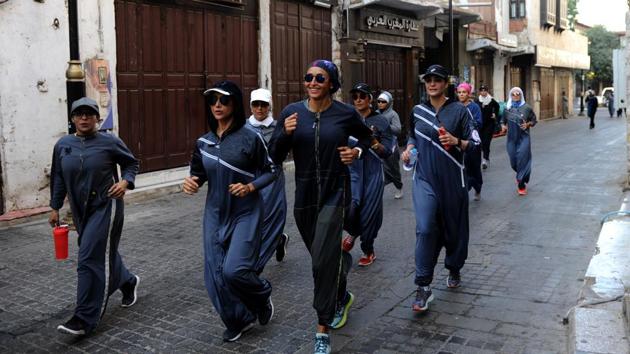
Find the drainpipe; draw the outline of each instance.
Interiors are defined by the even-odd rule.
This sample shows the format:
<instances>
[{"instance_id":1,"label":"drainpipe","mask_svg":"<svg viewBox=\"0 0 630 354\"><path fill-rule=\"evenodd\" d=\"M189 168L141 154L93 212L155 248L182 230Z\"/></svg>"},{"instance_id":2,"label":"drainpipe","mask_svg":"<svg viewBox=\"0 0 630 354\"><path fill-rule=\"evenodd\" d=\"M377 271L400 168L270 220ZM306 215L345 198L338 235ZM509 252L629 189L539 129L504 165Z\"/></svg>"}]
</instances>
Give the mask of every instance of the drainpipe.
<instances>
[{"instance_id":1,"label":"drainpipe","mask_svg":"<svg viewBox=\"0 0 630 354\"><path fill-rule=\"evenodd\" d=\"M68 5L69 37L70 59L68 63L68 68L66 72L66 77L68 124L68 132L73 134L76 130L70 118L71 103L85 95L85 86L84 79L85 75L79 55L78 17L78 10L77 8L78 0L67 0Z\"/></svg>"}]
</instances>

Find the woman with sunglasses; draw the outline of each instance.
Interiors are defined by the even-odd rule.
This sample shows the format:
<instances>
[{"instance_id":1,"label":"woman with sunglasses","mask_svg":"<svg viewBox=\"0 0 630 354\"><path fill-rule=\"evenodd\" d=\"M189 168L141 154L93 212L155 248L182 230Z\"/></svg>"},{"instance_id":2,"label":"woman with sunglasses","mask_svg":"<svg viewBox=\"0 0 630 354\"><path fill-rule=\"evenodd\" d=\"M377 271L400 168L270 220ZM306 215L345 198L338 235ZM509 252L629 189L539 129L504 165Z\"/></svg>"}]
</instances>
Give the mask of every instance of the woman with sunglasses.
<instances>
[{"instance_id":1,"label":"woman with sunglasses","mask_svg":"<svg viewBox=\"0 0 630 354\"><path fill-rule=\"evenodd\" d=\"M285 258L289 236L283 232L286 220L287 208L285 189L285 180L282 168L278 165L278 178L270 185L260 190L265 208L265 215L262 227L263 231L258 267L258 272L262 273L264 267L275 252L277 262L280 262ZM272 115L272 95L270 91L262 88L251 91L250 99L250 106L252 113L248 120L247 125L262 136L267 145L277 124Z\"/></svg>"},{"instance_id":2,"label":"woman with sunglasses","mask_svg":"<svg viewBox=\"0 0 630 354\"><path fill-rule=\"evenodd\" d=\"M298 228L312 259L312 270L314 281L314 295L313 306L317 312L318 320L315 342L315 353L329 353L331 349L328 328L335 316L336 308L347 299L346 280L352 259L349 253L343 252L341 246L344 215L344 209L350 202L349 174L347 166L369 149L371 131L361 120L360 115L353 107L334 100L332 96L340 87L339 76L336 65L326 60L316 60L310 65L304 78L304 87L308 95L307 99L288 105L282 112L271 142L271 154L275 164L281 164L292 149L295 165L295 181L296 185L294 211L294 217ZM347 143L350 136L358 138L357 148L348 148ZM344 306L343 316L347 317L349 306Z\"/></svg>"},{"instance_id":3,"label":"woman with sunglasses","mask_svg":"<svg viewBox=\"0 0 630 354\"><path fill-rule=\"evenodd\" d=\"M382 116L386 118L389 123L390 129L393 136L393 152L391 156L385 160L384 168L385 184L393 183L396 189L394 196L395 199L400 199L404 195L402 190L403 184L400 169L400 150L398 146L398 136L401 132L401 123L398 113L393 108L394 99L391 93L387 91L382 91L377 100L378 111Z\"/></svg>"},{"instance_id":4,"label":"woman with sunglasses","mask_svg":"<svg viewBox=\"0 0 630 354\"><path fill-rule=\"evenodd\" d=\"M479 202L483 181L481 169L481 149L472 149L464 154L464 162L468 185L468 189L474 189L474 200ZM457 88L456 93L459 101L467 108L469 113L471 116L474 127L477 132L481 131L483 122L482 119L481 109L472 99L472 86L464 81Z\"/></svg>"},{"instance_id":5,"label":"woman with sunglasses","mask_svg":"<svg viewBox=\"0 0 630 354\"><path fill-rule=\"evenodd\" d=\"M258 264L262 233L261 227L264 216L263 202L259 190L272 183L275 177L274 168L270 160L262 137L253 130L245 127L246 121L240 88L232 81L221 81L204 92L211 110L208 119L210 131L197 140L190 164L190 176L185 178L182 190L188 194L196 194L203 183L209 182L203 221L203 243L205 259L204 275L206 288L214 306L227 328L223 334L223 341L234 342L246 331L252 328L256 319L262 325L266 325L273 316L274 308L270 297L272 289L270 282L258 276Z\"/></svg>"},{"instance_id":6,"label":"woman with sunglasses","mask_svg":"<svg viewBox=\"0 0 630 354\"><path fill-rule=\"evenodd\" d=\"M123 227L124 207L123 198L127 190L133 189L139 164L130 151L120 139L113 135L99 132L98 127L100 120L98 105L94 100L84 97L72 103L71 118L76 128L76 133L64 136L56 144L53 151L50 187L51 194L49 223L52 227L59 225L59 210L63 205L67 195L78 236L77 301L74 315L67 322L57 327L59 332L75 335L85 335L95 329L101 317L106 285L105 264L107 244L110 239L108 296L118 289L122 292L122 307L130 307L136 303L139 278L127 270L117 249ZM118 181L117 165L121 166L122 178Z\"/></svg>"},{"instance_id":7,"label":"woman with sunglasses","mask_svg":"<svg viewBox=\"0 0 630 354\"><path fill-rule=\"evenodd\" d=\"M530 179L531 169L531 151L530 128L536 125L537 121L536 115L532 109L525 101L521 88L517 87L513 87L509 93L509 97L505 111L502 120L502 131L507 133L507 138L506 145L511 167L516 173L517 193L522 196L528 195L526 186Z\"/></svg>"}]
</instances>

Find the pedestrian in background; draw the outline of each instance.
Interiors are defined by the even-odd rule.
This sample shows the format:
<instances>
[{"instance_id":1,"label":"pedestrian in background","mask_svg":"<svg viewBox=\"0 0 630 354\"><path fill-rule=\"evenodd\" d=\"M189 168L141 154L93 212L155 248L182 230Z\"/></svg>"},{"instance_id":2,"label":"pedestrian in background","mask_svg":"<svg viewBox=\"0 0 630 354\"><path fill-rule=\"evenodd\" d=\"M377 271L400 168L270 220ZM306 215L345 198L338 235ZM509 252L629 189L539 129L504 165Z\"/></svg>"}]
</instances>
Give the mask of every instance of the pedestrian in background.
<instances>
[{"instance_id":1,"label":"pedestrian in background","mask_svg":"<svg viewBox=\"0 0 630 354\"><path fill-rule=\"evenodd\" d=\"M567 96L565 91L562 91L562 98L561 96L562 104L562 119L568 119L568 108L569 104Z\"/></svg>"},{"instance_id":2,"label":"pedestrian in background","mask_svg":"<svg viewBox=\"0 0 630 354\"><path fill-rule=\"evenodd\" d=\"M512 168L516 173L517 193L522 196L527 195L527 190L526 186L530 179L532 165L530 128L536 125L537 121L534 111L525 101L522 90L518 87L513 87L509 93L509 99L502 120L502 127L503 131L507 131L507 137L506 146Z\"/></svg>"},{"instance_id":3,"label":"pedestrian in background","mask_svg":"<svg viewBox=\"0 0 630 354\"><path fill-rule=\"evenodd\" d=\"M400 169L400 151L397 138L401 132L401 123L398 113L393 108L394 99L391 93L383 90L377 99L378 112L388 120L391 132L394 139L393 150L391 156L386 159L384 164L385 184L393 183L396 189L394 196L395 199L400 199L403 195L403 184Z\"/></svg>"},{"instance_id":4,"label":"pedestrian in background","mask_svg":"<svg viewBox=\"0 0 630 354\"><path fill-rule=\"evenodd\" d=\"M465 170L467 177L468 190L474 189L474 200L479 201L483 183L483 179L481 169L482 157L482 153L480 149L471 149L465 152L464 157ZM472 87L469 83L464 82L458 85L456 93L459 100L468 110L471 116L475 131L477 132L481 130L483 126L483 121L480 107L472 99Z\"/></svg>"},{"instance_id":5,"label":"pedestrian in background","mask_svg":"<svg viewBox=\"0 0 630 354\"><path fill-rule=\"evenodd\" d=\"M587 93L585 100L587 108L587 114L590 120L589 129L593 129L595 126L594 120L595 116L598 106L598 102L593 90L588 90Z\"/></svg>"},{"instance_id":6,"label":"pedestrian in background","mask_svg":"<svg viewBox=\"0 0 630 354\"><path fill-rule=\"evenodd\" d=\"M265 215L262 226L263 232L258 269L260 274L266 264L275 252L277 262L280 262L285 258L289 237L283 232L286 223L287 207L285 188L285 178L281 166L277 166L277 179L268 186L260 190L264 205ZM252 114L248 120L248 126L261 135L268 145L277 124L272 114L272 96L270 91L262 88L251 91L250 100L250 107Z\"/></svg>"},{"instance_id":7,"label":"pedestrian in background","mask_svg":"<svg viewBox=\"0 0 630 354\"><path fill-rule=\"evenodd\" d=\"M406 149L401 156L403 163L409 164L412 156L417 156L413 169L413 202L416 220L415 271L416 297L412 304L413 311L420 312L426 311L434 297L430 285L433 279L434 271L442 247L446 248L445 267L450 271L446 282L449 288L459 287L461 282L460 272L467 258L469 234L468 195L465 183L463 153L481 142L475 137L473 124L467 108L455 99L446 97L448 71L440 65L431 65L424 74L423 79L429 100L414 107L411 117L409 138Z\"/></svg>"},{"instance_id":8,"label":"pedestrian in background","mask_svg":"<svg viewBox=\"0 0 630 354\"><path fill-rule=\"evenodd\" d=\"M357 264L363 267L371 265L376 258L374 247L374 242L382 225L383 217L383 206L384 174L383 170L384 160L391 156L394 141L391 132L389 123L385 117L372 110L372 90L366 83L357 83L350 92L354 106L361 116L365 125L372 129L373 135L369 151L363 159L354 161L349 167L351 180L352 203L355 212L353 223L358 226L356 230L346 230L351 233L344 237L342 245L344 251L349 252L353 248L356 237L360 237L362 254ZM358 140L351 136L349 146L353 146ZM335 321L331 327L336 328Z\"/></svg>"},{"instance_id":9,"label":"pedestrian in background","mask_svg":"<svg viewBox=\"0 0 630 354\"><path fill-rule=\"evenodd\" d=\"M71 110L71 118L76 128L76 133L64 136L56 144L53 151L51 175L51 194L49 224L54 227L59 224L59 212L67 195L70 204L74 224L79 235L78 242L79 246L77 272L77 304L72 318L57 328L60 332L75 335L84 335L95 329L99 321L105 293L105 260L108 238L110 239L110 253L108 297L118 289L122 292L122 307L130 307L136 303L139 278L127 270L117 249L123 227L124 211L123 197L127 189L134 189L134 183L139 164L131 152L119 138L110 134L98 132L98 125L100 118L98 105L94 100L84 97L72 103ZM118 182L117 165L121 167L122 177Z\"/></svg>"},{"instance_id":10,"label":"pedestrian in background","mask_svg":"<svg viewBox=\"0 0 630 354\"><path fill-rule=\"evenodd\" d=\"M185 178L182 191L191 195L197 193L201 185L208 181L207 194L203 222L204 270L205 285L211 301L226 327L223 336L223 341L232 342L238 340L242 334L254 326L256 318L261 325L266 325L274 315L274 308L271 298L272 288L270 282L258 276L259 252L263 235L262 225L265 216L263 200L259 191L273 182L276 175L262 137L253 130L245 127L246 120L240 87L230 81L220 81L204 92L210 111L208 119L210 131L197 140L190 164L190 176Z\"/></svg>"},{"instance_id":11,"label":"pedestrian in background","mask_svg":"<svg viewBox=\"0 0 630 354\"><path fill-rule=\"evenodd\" d=\"M293 103L283 109L271 142L271 154L276 164L281 164L291 149L294 157L296 187L294 209L294 218L303 240L311 256L314 282L314 295L313 304L318 316L314 353L330 353L331 347L328 331L338 309L342 309L343 316L347 318L352 296L346 289L348 272L352 262L352 256L341 249L345 209L351 200L350 193L348 165L368 151L372 132L361 120L359 113L351 106L334 100L332 96L340 87L338 70L335 64L327 60L315 60L308 68L304 78L304 87L308 96L305 100ZM350 135L358 139L357 147L351 148L347 146Z\"/></svg>"},{"instance_id":12,"label":"pedestrian in background","mask_svg":"<svg viewBox=\"0 0 630 354\"><path fill-rule=\"evenodd\" d=\"M482 168L487 169L489 161L490 147L499 115L500 109L500 105L489 93L487 86L481 85L479 89L479 94L477 103L481 108L482 118L482 124L480 132L480 136L482 144Z\"/></svg>"},{"instance_id":13,"label":"pedestrian in background","mask_svg":"<svg viewBox=\"0 0 630 354\"><path fill-rule=\"evenodd\" d=\"M614 92L610 92L607 99L607 107L609 112L610 118L614 118L613 117L615 113L614 104Z\"/></svg>"}]
</instances>

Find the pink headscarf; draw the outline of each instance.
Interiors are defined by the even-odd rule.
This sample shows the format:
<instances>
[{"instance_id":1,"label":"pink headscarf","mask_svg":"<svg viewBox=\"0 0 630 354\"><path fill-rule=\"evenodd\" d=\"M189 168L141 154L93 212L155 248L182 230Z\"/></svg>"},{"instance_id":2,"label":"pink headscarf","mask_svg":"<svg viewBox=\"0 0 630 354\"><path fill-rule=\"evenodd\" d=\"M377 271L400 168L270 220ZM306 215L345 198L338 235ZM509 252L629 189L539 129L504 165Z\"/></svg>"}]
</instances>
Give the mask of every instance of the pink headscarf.
<instances>
[{"instance_id":1,"label":"pink headscarf","mask_svg":"<svg viewBox=\"0 0 630 354\"><path fill-rule=\"evenodd\" d=\"M472 91L472 86L468 83L464 82L460 84L459 84L457 88L457 90L458 90L462 89L467 91L470 95Z\"/></svg>"}]
</instances>

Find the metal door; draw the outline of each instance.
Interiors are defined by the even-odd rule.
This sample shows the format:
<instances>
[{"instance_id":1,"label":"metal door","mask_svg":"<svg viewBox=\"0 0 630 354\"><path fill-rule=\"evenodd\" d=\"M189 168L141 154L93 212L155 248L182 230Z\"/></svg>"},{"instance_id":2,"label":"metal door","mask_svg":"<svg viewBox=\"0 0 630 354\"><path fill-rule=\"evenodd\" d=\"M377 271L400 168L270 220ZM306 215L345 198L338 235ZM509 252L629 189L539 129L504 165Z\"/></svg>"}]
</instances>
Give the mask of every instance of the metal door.
<instances>
[{"instance_id":1,"label":"metal door","mask_svg":"<svg viewBox=\"0 0 630 354\"><path fill-rule=\"evenodd\" d=\"M118 104L120 135L141 162L141 172L145 172L183 166L189 162L195 140L207 131L206 114L202 92L214 82L225 78L235 81L244 89L246 103L251 90L257 86L257 42L256 35L257 19L241 15L228 15L211 11L202 7L195 7L138 0L115 0L116 21Z\"/></svg>"},{"instance_id":2,"label":"metal door","mask_svg":"<svg viewBox=\"0 0 630 354\"><path fill-rule=\"evenodd\" d=\"M287 104L300 100L304 97L303 86L303 77L307 65L315 59L331 59L332 55L331 30L331 10L303 3L276 0L272 2L271 41L272 53L271 57L272 63L274 113L278 115Z\"/></svg>"}]
</instances>

